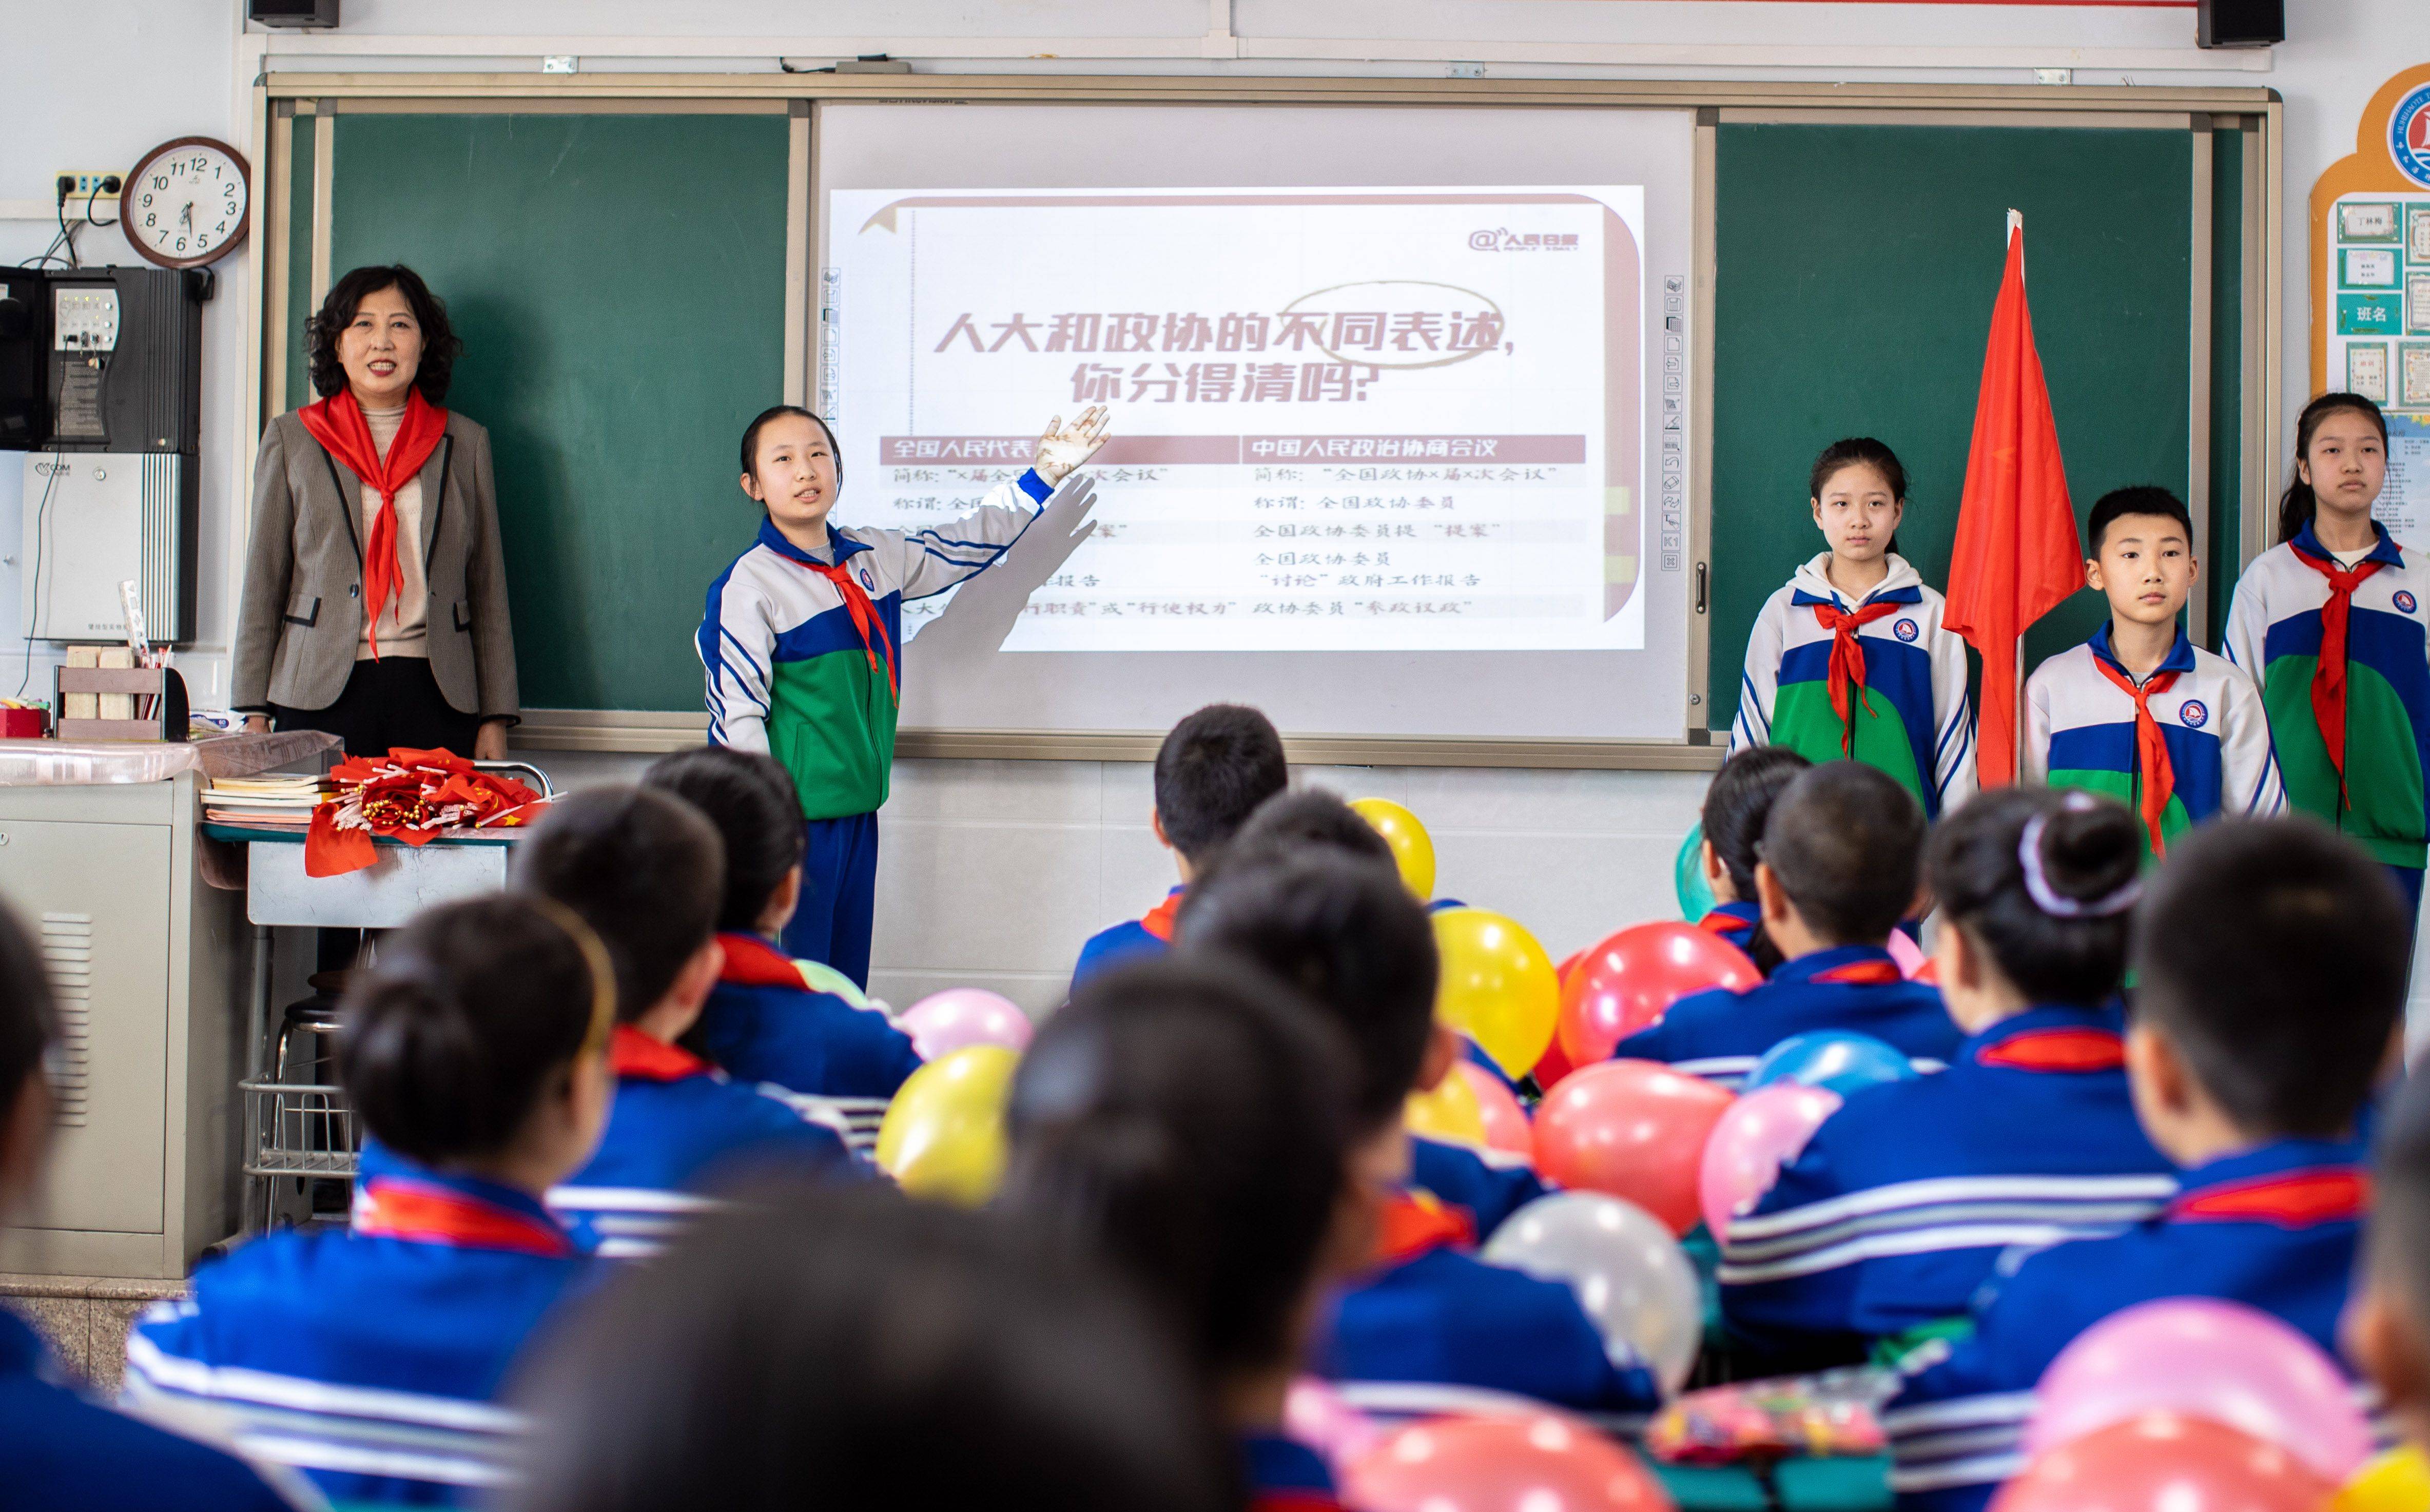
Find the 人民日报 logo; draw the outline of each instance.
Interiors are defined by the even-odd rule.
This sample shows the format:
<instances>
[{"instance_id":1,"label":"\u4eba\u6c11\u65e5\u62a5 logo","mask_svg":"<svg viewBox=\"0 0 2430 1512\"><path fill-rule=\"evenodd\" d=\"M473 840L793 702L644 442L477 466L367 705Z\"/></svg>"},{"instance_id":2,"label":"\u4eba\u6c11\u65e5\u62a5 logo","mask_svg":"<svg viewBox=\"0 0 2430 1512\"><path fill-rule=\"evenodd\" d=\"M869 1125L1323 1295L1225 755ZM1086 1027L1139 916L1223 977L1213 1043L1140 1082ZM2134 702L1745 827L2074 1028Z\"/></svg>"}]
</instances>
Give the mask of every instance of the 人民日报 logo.
<instances>
[{"instance_id":1,"label":"\u4eba\u6c11\u65e5\u62a5 logo","mask_svg":"<svg viewBox=\"0 0 2430 1512\"><path fill-rule=\"evenodd\" d=\"M1920 627L1914 620L1901 617L1893 625L1893 632L1896 638L1903 642L1911 643L1918 640L1920 633Z\"/></svg>"},{"instance_id":2,"label":"\u4eba\u6c11\u65e5\u62a5 logo","mask_svg":"<svg viewBox=\"0 0 2430 1512\"><path fill-rule=\"evenodd\" d=\"M2199 729L2207 722L2207 708L2201 701L2189 700L2180 706L2179 714L2180 723L2189 729Z\"/></svg>"},{"instance_id":3,"label":"\u4eba\u6c11\u65e5\u62a5 logo","mask_svg":"<svg viewBox=\"0 0 2430 1512\"><path fill-rule=\"evenodd\" d=\"M2416 183L2430 188L2430 85L2424 85L2408 92L2399 102L2390 116L2388 146L2393 159L2400 170Z\"/></svg>"}]
</instances>

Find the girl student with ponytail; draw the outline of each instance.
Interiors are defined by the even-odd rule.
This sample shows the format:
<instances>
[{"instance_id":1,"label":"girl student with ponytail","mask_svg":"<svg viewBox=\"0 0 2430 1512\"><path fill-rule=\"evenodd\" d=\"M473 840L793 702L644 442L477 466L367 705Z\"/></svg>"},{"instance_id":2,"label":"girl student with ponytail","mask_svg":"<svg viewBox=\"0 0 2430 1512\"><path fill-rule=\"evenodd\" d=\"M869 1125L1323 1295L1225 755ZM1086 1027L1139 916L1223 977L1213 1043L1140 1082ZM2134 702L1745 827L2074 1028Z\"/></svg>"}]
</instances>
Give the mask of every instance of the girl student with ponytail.
<instances>
[{"instance_id":1,"label":"girl student with ponytail","mask_svg":"<svg viewBox=\"0 0 2430 1512\"><path fill-rule=\"evenodd\" d=\"M1744 952L1767 976L1781 963L1781 952L1764 932L1755 876L1758 847L1774 800L1811 762L1788 746L1759 746L1735 754L1727 759L1708 788L1701 811L1701 866L1716 905L1698 923Z\"/></svg>"},{"instance_id":2,"label":"girl student with ponytail","mask_svg":"<svg viewBox=\"0 0 2430 1512\"><path fill-rule=\"evenodd\" d=\"M756 416L741 438L741 488L765 513L755 541L709 587L696 647L706 673L709 743L772 755L792 776L804 814L806 846L795 908L779 939L785 954L831 967L866 989L877 849L877 810L888 798L899 705L902 604L947 591L1001 559L1036 518L1057 487L1104 445L1109 422L1103 407L1091 407L1067 426L1057 415L1040 437L1031 468L991 490L964 519L913 532L829 524L841 486L841 449L825 420L797 406L778 405Z\"/></svg>"},{"instance_id":3,"label":"girl student with ponytail","mask_svg":"<svg viewBox=\"0 0 2430 1512\"><path fill-rule=\"evenodd\" d=\"M1908 490L1906 471L1889 446L1869 437L1835 441L1819 456L1809 474L1810 511L1828 547L1803 566L1767 601L1750 634L1731 753L1763 745L1786 745L1816 763L1850 756L1884 770L1915 795L1928 821L1956 807L1975 788L1973 718L1968 695L1965 642L1943 626L1944 600L1894 548Z\"/></svg>"},{"instance_id":4,"label":"girl student with ponytail","mask_svg":"<svg viewBox=\"0 0 2430 1512\"><path fill-rule=\"evenodd\" d=\"M126 1396L131 1406L215 1421L246 1454L305 1471L333 1502L454 1505L481 1500L513 1477L524 1420L496 1403L522 1347L586 1274L587 1263L542 1203L543 1193L586 1164L597 1145L614 1091L607 1053L615 1018L615 972L601 940L568 908L543 898L493 895L431 908L385 939L376 964L357 974L345 1002L338 1071L365 1135L352 1216L344 1230L285 1230L252 1241L195 1274L189 1297L158 1304L127 1340Z\"/></svg>"},{"instance_id":5,"label":"girl student with ponytail","mask_svg":"<svg viewBox=\"0 0 2430 1512\"><path fill-rule=\"evenodd\" d=\"M2424 774L2430 773L2430 637L2425 637L2425 607L2430 607L2430 559L2395 540L2372 514L2387 475L2387 430L2379 407L2360 394L2329 391L2312 400L2299 419L2294 476L2281 499L2278 542L2246 568L2234 594L2224 650L2260 686L2289 805L2331 823L2386 866L2418 916L2425 858Z\"/></svg>"},{"instance_id":6,"label":"girl student with ponytail","mask_svg":"<svg viewBox=\"0 0 2430 1512\"><path fill-rule=\"evenodd\" d=\"M1724 1320L1759 1346L1851 1354L1888 1340L1895 1353L1963 1314L2005 1248L2115 1228L2150 1214L2174 1192L2171 1165L2140 1131L2128 1089L2119 999L2143 853L2143 826L2122 805L2084 792L2013 786L1982 793L1933 830L1927 855L1928 885L1944 910L1934 950L1945 1007L1966 1038L1942 1073L1858 1091L1829 1117L1752 1211L1727 1224L1719 1273ZM1851 1211L1864 1214L1853 1231L1839 1220Z\"/></svg>"}]
</instances>

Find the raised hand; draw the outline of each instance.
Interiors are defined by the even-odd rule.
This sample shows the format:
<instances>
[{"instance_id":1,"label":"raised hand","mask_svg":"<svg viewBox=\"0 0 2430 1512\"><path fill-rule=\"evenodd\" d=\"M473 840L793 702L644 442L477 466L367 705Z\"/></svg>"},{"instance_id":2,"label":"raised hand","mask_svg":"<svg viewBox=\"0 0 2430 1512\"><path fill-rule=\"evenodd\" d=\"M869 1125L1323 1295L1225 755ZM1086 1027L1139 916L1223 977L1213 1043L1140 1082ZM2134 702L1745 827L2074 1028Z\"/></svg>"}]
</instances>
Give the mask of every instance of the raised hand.
<instances>
[{"instance_id":1,"label":"raised hand","mask_svg":"<svg viewBox=\"0 0 2430 1512\"><path fill-rule=\"evenodd\" d=\"M1039 441L1033 467L1042 481L1053 488L1088 460L1102 447L1109 432L1110 417L1104 405L1091 406L1067 426L1059 415L1050 420Z\"/></svg>"}]
</instances>

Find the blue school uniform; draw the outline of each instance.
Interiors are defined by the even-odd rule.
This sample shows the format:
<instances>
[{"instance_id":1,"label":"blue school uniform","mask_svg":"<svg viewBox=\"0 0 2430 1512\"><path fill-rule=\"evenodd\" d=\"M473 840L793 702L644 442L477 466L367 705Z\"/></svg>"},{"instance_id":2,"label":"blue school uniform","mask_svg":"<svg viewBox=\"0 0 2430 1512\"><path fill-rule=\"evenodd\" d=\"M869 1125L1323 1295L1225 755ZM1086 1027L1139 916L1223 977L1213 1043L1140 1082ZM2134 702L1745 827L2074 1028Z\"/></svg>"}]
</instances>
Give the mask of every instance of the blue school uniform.
<instances>
[{"instance_id":1,"label":"blue school uniform","mask_svg":"<svg viewBox=\"0 0 2430 1512\"><path fill-rule=\"evenodd\" d=\"M2022 1434L2035 1404L2034 1388L2059 1352L2092 1324L2135 1304L2172 1297L2206 1297L2237 1301L2280 1318L2336 1358L2338 1321L2346 1300L2370 1193L2355 1143L2289 1139L2230 1155L2181 1173L2181 1191L2161 1213L2115 1237L2076 1240L2030 1255L1975 1304L1973 1335L1911 1378L1882 1416L1894 1455L1892 1484L1904 1507L1922 1512L1975 1512L2000 1484L2022 1469Z\"/></svg>"},{"instance_id":2,"label":"blue school uniform","mask_svg":"<svg viewBox=\"0 0 2430 1512\"><path fill-rule=\"evenodd\" d=\"M1091 937L1083 946L1071 978L1071 989L1075 990L1086 979L1124 958L1163 954L1170 949L1175 920L1186 888L1176 885L1158 906L1140 918L1115 924Z\"/></svg>"},{"instance_id":3,"label":"blue school uniform","mask_svg":"<svg viewBox=\"0 0 2430 1512\"><path fill-rule=\"evenodd\" d=\"M1429 1194L1447 1207L1466 1215L1478 1239L1489 1238L1513 1213L1550 1190L1538 1175L1523 1164L1497 1165L1466 1146L1411 1136L1409 1186Z\"/></svg>"},{"instance_id":4,"label":"blue school uniform","mask_svg":"<svg viewBox=\"0 0 2430 1512\"><path fill-rule=\"evenodd\" d=\"M1462 1216L1414 1197L1388 1205L1380 1268L1340 1294L1317 1343L1318 1371L1331 1379L1366 1385L1462 1388L1490 1397L1514 1395L1590 1413L1622 1414L1646 1412L1658 1403L1658 1389L1642 1365L1618 1366L1569 1286L1485 1262L1465 1252L1474 1234ZM1463 1394L1454 1389L1426 1392L1428 1400L1449 1411Z\"/></svg>"},{"instance_id":5,"label":"blue school uniform","mask_svg":"<svg viewBox=\"0 0 2430 1512\"><path fill-rule=\"evenodd\" d=\"M2177 1190L2174 1170L2145 1138L2130 1105L2118 1015L2110 1010L2047 1005L2029 1008L1970 1037L1939 1075L1860 1090L1824 1122L1752 1212L1730 1222L1719 1270L1723 1316L1734 1331L1758 1344L1784 1335L1869 1341L1962 1315L2005 1250L2109 1232L2152 1215Z\"/></svg>"},{"instance_id":6,"label":"blue school uniform","mask_svg":"<svg viewBox=\"0 0 2430 1512\"><path fill-rule=\"evenodd\" d=\"M693 1217L717 1205L707 1188L751 1170L774 1168L847 1173L854 1164L840 1134L766 1091L736 1085L705 1060L623 1024L610 1042L611 1066L618 1077L618 1092L598 1149L588 1165L547 1195L547 1205L583 1248L607 1258L631 1258L657 1253Z\"/></svg>"},{"instance_id":7,"label":"blue school uniform","mask_svg":"<svg viewBox=\"0 0 2430 1512\"><path fill-rule=\"evenodd\" d=\"M855 1006L838 995L809 989L792 959L753 935L721 934L725 964L698 1022L697 1042L706 1057L741 1084L769 1084L821 1102L852 1128L856 1152L867 1144L895 1090L923 1063L910 1038L876 1009Z\"/></svg>"},{"instance_id":8,"label":"blue school uniform","mask_svg":"<svg viewBox=\"0 0 2430 1512\"><path fill-rule=\"evenodd\" d=\"M1819 951L1779 966L1769 980L1740 993L1720 988L1681 999L1657 1022L1621 1041L1611 1057L1659 1061L1734 1089L1768 1050L1794 1034L1836 1030L1870 1035L1906 1054L1922 1070L1937 1070L1957 1053L1961 1037L1936 987L1906 980L1887 949L1872 945L1845 945Z\"/></svg>"},{"instance_id":9,"label":"blue school uniform","mask_svg":"<svg viewBox=\"0 0 2430 1512\"><path fill-rule=\"evenodd\" d=\"M1721 938L1742 952L1750 951L1754 937L1761 925L1760 908L1752 902L1719 903L1698 922L1698 926Z\"/></svg>"},{"instance_id":10,"label":"blue school uniform","mask_svg":"<svg viewBox=\"0 0 2430 1512\"><path fill-rule=\"evenodd\" d=\"M1322 1457L1308 1446L1276 1433L1255 1433L1243 1437L1240 1445L1249 1512L1341 1512L1332 1474Z\"/></svg>"},{"instance_id":11,"label":"blue school uniform","mask_svg":"<svg viewBox=\"0 0 2430 1512\"><path fill-rule=\"evenodd\" d=\"M590 1272L590 1264L538 1199L491 1182L426 1171L367 1140L351 1223L345 1230L285 1231L255 1240L195 1273L189 1297L159 1304L139 1321L127 1344L125 1396L130 1404L217 1411L228 1422L236 1446L253 1458L303 1470L335 1502L463 1505L510 1482L528 1422L496 1400L523 1346Z\"/></svg>"},{"instance_id":12,"label":"blue school uniform","mask_svg":"<svg viewBox=\"0 0 2430 1512\"><path fill-rule=\"evenodd\" d=\"M17 1512L291 1512L292 1505L250 1467L233 1455L93 1403L67 1386L39 1336L13 1314L0 1308L0 1504Z\"/></svg>"}]
</instances>

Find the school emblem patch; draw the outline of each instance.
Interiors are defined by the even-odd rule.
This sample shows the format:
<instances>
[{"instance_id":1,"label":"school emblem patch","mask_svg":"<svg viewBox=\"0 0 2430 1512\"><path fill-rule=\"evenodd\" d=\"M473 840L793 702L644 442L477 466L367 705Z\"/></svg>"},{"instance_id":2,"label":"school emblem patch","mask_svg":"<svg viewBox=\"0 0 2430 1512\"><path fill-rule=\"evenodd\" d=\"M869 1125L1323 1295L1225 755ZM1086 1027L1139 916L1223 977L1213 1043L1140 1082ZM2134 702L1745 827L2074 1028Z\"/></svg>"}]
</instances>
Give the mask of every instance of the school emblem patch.
<instances>
[{"instance_id":1,"label":"school emblem patch","mask_svg":"<svg viewBox=\"0 0 2430 1512\"><path fill-rule=\"evenodd\" d=\"M2410 91L2398 104L2389 117L2389 146L2391 157L2400 170L2420 185L2430 186L2430 84Z\"/></svg>"},{"instance_id":2,"label":"school emblem patch","mask_svg":"<svg viewBox=\"0 0 2430 1512\"><path fill-rule=\"evenodd\" d=\"M2414 594L2407 590L2399 590L2393 596L2393 603L2399 611L2408 615L2414 613L2418 606L2418 602Z\"/></svg>"},{"instance_id":3,"label":"school emblem patch","mask_svg":"<svg viewBox=\"0 0 2430 1512\"><path fill-rule=\"evenodd\" d=\"M865 568L857 572L864 588L874 590L874 575Z\"/></svg>"},{"instance_id":4,"label":"school emblem patch","mask_svg":"<svg viewBox=\"0 0 2430 1512\"><path fill-rule=\"evenodd\" d=\"M2207 708L2201 701L2189 699L2180 706L2179 720L2184 726L2190 729L2199 729L2207 722Z\"/></svg>"},{"instance_id":5,"label":"school emblem patch","mask_svg":"<svg viewBox=\"0 0 2430 1512\"><path fill-rule=\"evenodd\" d=\"M1917 640L1920 634L1920 627L1914 620L1907 618L1900 618L1893 625L1893 634L1903 642L1912 643Z\"/></svg>"}]
</instances>

